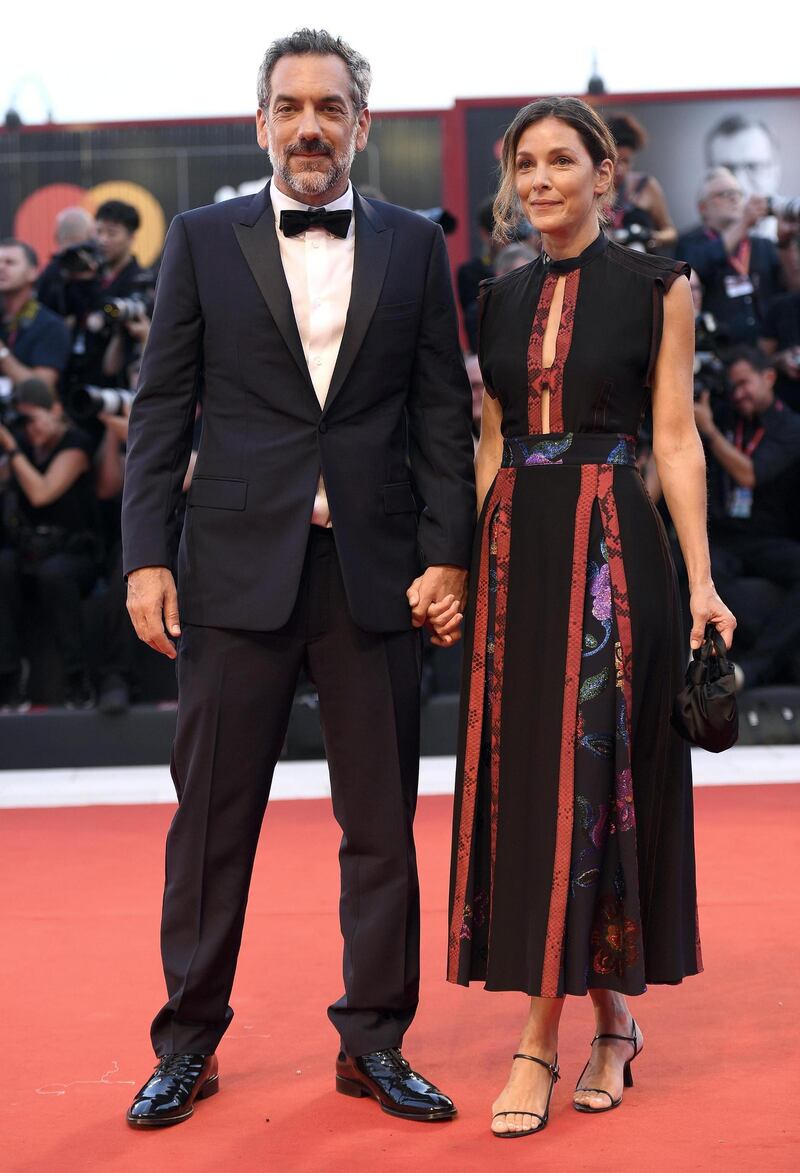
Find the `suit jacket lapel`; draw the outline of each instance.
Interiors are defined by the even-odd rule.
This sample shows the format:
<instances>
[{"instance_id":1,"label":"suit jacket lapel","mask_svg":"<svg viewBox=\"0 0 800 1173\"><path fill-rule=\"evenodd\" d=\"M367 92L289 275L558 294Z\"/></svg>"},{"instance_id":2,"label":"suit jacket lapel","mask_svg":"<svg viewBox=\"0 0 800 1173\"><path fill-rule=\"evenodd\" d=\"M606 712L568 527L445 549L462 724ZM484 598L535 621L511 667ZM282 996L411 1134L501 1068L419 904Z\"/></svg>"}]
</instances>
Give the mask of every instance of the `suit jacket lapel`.
<instances>
[{"instance_id":1,"label":"suit jacket lapel","mask_svg":"<svg viewBox=\"0 0 800 1173\"><path fill-rule=\"evenodd\" d=\"M244 256L275 323L314 397L314 402L319 406L310 376L296 322L289 288L285 276L276 232L268 185L252 199L250 204L239 216L239 221L232 225Z\"/></svg>"},{"instance_id":2,"label":"suit jacket lapel","mask_svg":"<svg viewBox=\"0 0 800 1173\"><path fill-rule=\"evenodd\" d=\"M341 388L359 351L375 310L385 278L392 246L393 230L386 227L377 210L354 191L355 239L355 253L350 302L343 336L324 407L326 412Z\"/></svg>"}]
</instances>

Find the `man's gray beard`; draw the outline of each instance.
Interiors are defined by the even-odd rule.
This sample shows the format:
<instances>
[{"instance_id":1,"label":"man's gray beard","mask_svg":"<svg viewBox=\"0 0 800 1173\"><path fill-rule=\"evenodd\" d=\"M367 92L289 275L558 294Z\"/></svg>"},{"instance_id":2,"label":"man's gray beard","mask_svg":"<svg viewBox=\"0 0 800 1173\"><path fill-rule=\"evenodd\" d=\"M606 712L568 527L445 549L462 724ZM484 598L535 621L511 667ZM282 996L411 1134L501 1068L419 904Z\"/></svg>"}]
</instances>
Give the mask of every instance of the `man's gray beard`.
<instances>
[{"instance_id":1,"label":"man's gray beard","mask_svg":"<svg viewBox=\"0 0 800 1173\"><path fill-rule=\"evenodd\" d=\"M270 146L268 152L273 171L287 186L299 196L307 195L316 196L324 194L338 184L341 179L349 174L356 153L355 132L348 150L337 154L318 157L330 160L331 166L325 171L308 171L297 173L293 172L290 167L291 155L279 158Z\"/></svg>"}]
</instances>

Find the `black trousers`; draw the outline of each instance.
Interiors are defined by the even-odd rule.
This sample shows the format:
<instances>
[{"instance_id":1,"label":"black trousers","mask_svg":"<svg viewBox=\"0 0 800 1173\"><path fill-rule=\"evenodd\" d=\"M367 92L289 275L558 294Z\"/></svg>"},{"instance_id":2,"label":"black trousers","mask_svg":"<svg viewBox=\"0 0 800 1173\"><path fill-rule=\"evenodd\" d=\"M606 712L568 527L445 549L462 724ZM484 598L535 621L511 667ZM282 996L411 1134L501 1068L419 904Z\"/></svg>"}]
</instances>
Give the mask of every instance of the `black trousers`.
<instances>
[{"instance_id":1,"label":"black trousers","mask_svg":"<svg viewBox=\"0 0 800 1173\"><path fill-rule=\"evenodd\" d=\"M729 592L731 583L742 576L765 578L785 589L786 593L782 601L763 616L763 624L754 647L741 656L733 654L743 669L747 684L751 686L768 684L777 678L796 654L800 635L800 543L791 539L764 537L754 534L728 534L720 538L711 538L711 562L715 585L724 600Z\"/></svg>"},{"instance_id":2,"label":"black trousers","mask_svg":"<svg viewBox=\"0 0 800 1173\"><path fill-rule=\"evenodd\" d=\"M66 551L54 553L35 563L23 563L16 549L1 549L0 554L0 674L18 671L23 650L19 642L24 590L32 583L38 592L47 623L61 655L65 672L70 675L84 670L86 666L82 635L81 600L90 590L96 579L96 564L87 554Z\"/></svg>"},{"instance_id":3,"label":"black trousers","mask_svg":"<svg viewBox=\"0 0 800 1173\"><path fill-rule=\"evenodd\" d=\"M418 631L376 635L359 629L350 618L332 532L312 527L299 596L291 619L283 629L268 633L184 626L178 653L179 706L171 770L180 802L168 835L162 929L162 954L169 999L153 1021L151 1036L156 1053L213 1053L233 1015L229 1000L240 943L253 861L274 770L284 740L298 674L304 664L317 686L336 818L342 830L340 923L344 941L344 993L327 1011L347 1052L356 1055L399 1045L417 1009L419 977L419 891L412 829L418 782L420 645Z\"/></svg>"}]
</instances>

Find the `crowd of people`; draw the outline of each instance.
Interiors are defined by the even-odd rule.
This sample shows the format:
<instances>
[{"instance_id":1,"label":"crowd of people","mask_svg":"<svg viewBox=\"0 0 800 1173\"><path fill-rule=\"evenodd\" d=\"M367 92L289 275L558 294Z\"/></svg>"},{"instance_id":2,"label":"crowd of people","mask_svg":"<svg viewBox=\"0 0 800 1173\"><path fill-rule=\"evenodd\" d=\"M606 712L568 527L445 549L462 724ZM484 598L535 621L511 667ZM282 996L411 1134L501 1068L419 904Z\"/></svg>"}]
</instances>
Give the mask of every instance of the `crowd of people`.
<instances>
[{"instance_id":1,"label":"crowd of people","mask_svg":"<svg viewBox=\"0 0 800 1173\"><path fill-rule=\"evenodd\" d=\"M120 552L120 520L127 419L136 384L139 358L148 334L155 276L138 264L133 250L140 217L132 205L112 199L101 206L94 217L78 206L60 213L55 226L56 253L44 268L28 243L11 238L0 240L0 298L3 302L0 341L0 709L19 712L30 707L29 677L32 624L39 624L63 671L63 701L70 707L84 709L99 704L106 713L125 711L132 697L135 638L127 618ZM101 595L103 663L97 680L89 673L81 602L94 591Z\"/></svg>"},{"instance_id":2,"label":"crowd of people","mask_svg":"<svg viewBox=\"0 0 800 1173\"><path fill-rule=\"evenodd\" d=\"M0 711L25 711L30 705L29 672L31 623L41 625L63 668L63 699L68 706L120 714L136 698L135 637L126 612L120 548L120 511L128 417L149 325L156 276L138 264L134 251L140 216L132 205L111 199L92 216L82 208L69 208L56 218L54 256L43 266L28 243L7 237L0 245ZM709 521L714 579L740 620L736 651L741 681L747 686L800 681L800 513L796 506L800 484L800 255L797 214L778 218L768 197L747 193L734 169L716 164L699 180L697 226L679 235L658 178L635 170L635 155L646 142L645 130L622 111L608 120L617 145L616 200L609 233L631 248L673 256L691 264L696 313L695 416L706 450L709 474ZM458 268L457 280L478 439L483 388L477 358L479 287L483 278L501 276L536 259L541 245L532 229L501 248L494 237L491 199L478 209L479 254ZM99 672L89 672L81 602L94 592L101 597L103 663ZM639 456L641 475L671 531L645 429ZM429 674L436 688L456 680L450 669Z\"/></svg>"}]
</instances>

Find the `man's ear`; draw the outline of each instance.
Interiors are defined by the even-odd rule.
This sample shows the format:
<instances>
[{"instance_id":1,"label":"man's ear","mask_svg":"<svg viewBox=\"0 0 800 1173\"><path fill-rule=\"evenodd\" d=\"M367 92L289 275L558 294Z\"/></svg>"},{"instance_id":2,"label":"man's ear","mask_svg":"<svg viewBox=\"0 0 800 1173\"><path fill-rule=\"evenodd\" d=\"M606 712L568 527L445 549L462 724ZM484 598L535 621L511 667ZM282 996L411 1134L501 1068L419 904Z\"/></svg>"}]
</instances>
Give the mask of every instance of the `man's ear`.
<instances>
[{"instance_id":1,"label":"man's ear","mask_svg":"<svg viewBox=\"0 0 800 1173\"><path fill-rule=\"evenodd\" d=\"M264 151L268 151L269 147L269 140L266 115L260 106L256 113L256 136L259 147Z\"/></svg>"},{"instance_id":2,"label":"man's ear","mask_svg":"<svg viewBox=\"0 0 800 1173\"><path fill-rule=\"evenodd\" d=\"M356 151L361 152L366 148L371 122L371 115L368 108L364 108L358 116L358 130L356 138Z\"/></svg>"}]
</instances>

